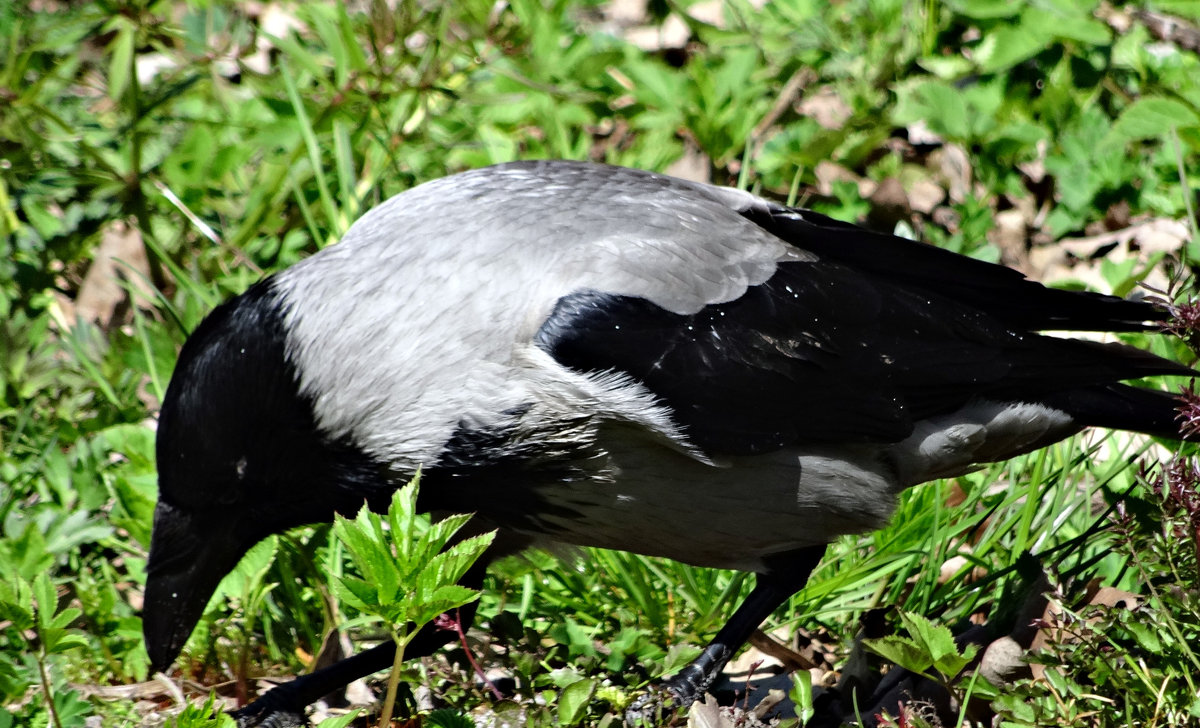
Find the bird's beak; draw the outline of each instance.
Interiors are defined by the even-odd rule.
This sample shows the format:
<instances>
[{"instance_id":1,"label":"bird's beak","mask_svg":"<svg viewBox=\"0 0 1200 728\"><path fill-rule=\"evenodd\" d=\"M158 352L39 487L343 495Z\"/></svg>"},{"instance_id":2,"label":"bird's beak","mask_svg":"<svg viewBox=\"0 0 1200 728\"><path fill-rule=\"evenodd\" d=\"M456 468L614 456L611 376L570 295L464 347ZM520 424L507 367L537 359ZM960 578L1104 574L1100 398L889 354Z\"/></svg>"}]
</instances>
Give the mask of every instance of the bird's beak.
<instances>
[{"instance_id":1,"label":"bird's beak","mask_svg":"<svg viewBox=\"0 0 1200 728\"><path fill-rule=\"evenodd\" d=\"M189 637L221 579L236 565L244 550L240 539L236 538L226 519L210 522L160 501L155 509L143 612L143 631L153 672L163 671L170 667Z\"/></svg>"}]
</instances>

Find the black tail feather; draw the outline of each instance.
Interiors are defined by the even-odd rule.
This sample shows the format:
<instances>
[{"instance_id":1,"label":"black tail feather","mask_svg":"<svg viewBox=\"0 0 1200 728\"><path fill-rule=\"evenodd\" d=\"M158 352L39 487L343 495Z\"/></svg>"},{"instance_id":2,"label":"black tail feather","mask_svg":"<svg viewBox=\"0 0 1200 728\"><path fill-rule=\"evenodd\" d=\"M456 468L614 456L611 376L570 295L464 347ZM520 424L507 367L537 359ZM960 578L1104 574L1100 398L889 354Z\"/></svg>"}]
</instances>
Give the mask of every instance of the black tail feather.
<instances>
[{"instance_id":1,"label":"black tail feather","mask_svg":"<svg viewBox=\"0 0 1200 728\"><path fill-rule=\"evenodd\" d=\"M1123 384L1107 385L1068 390L1039 398L1042 403L1068 413L1079 422L1085 425L1137 432L1170 439L1197 441L1197 437L1184 437L1180 431L1179 407L1183 403L1178 395L1158 390L1146 389Z\"/></svg>"},{"instance_id":2,"label":"black tail feather","mask_svg":"<svg viewBox=\"0 0 1200 728\"><path fill-rule=\"evenodd\" d=\"M1086 331L1138 331L1159 329L1171 316L1167 308L1145 301L1133 301L1097 293L1052 289L1025 278L1020 272L923 243L865 230L804 209L776 208L770 212L752 209L743 214L782 238L819 255L895 281L906 281L983 311L1010 326L1033 331L1059 330Z\"/></svg>"}]
</instances>

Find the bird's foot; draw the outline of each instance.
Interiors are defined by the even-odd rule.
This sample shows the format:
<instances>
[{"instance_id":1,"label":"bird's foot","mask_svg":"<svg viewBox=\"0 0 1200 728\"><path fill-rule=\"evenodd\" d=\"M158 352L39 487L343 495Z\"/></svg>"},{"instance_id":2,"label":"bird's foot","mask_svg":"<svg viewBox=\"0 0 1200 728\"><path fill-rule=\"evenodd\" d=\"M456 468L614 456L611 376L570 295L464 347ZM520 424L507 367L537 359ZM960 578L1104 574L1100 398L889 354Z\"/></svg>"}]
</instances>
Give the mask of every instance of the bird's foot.
<instances>
[{"instance_id":1,"label":"bird's foot","mask_svg":"<svg viewBox=\"0 0 1200 728\"><path fill-rule=\"evenodd\" d=\"M238 728L307 728L309 724L303 705L297 705L292 693L286 684L272 689L250 704L229 713L237 723Z\"/></svg>"},{"instance_id":2,"label":"bird's foot","mask_svg":"<svg viewBox=\"0 0 1200 728\"><path fill-rule=\"evenodd\" d=\"M649 688L648 692L634 701L625 712L625 725L637 728L655 728L668 724L681 710L686 709L703 696L712 678L696 665L692 664L677 674Z\"/></svg>"}]
</instances>

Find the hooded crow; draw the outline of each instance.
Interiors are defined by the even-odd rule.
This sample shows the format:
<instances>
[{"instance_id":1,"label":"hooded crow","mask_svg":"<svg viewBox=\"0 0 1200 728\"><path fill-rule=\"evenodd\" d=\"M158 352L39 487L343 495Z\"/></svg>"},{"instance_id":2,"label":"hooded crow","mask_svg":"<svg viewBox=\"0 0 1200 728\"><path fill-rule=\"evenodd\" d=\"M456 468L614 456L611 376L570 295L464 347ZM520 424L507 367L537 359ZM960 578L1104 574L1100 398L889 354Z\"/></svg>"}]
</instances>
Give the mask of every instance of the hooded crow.
<instances>
[{"instance_id":1,"label":"hooded crow","mask_svg":"<svg viewBox=\"0 0 1200 728\"><path fill-rule=\"evenodd\" d=\"M357 220L340 243L263 280L213 311L184 345L162 406L157 435L159 482L144 608L145 639L154 670L170 667L219 581L251 546L271 533L387 504L394 490L422 470L421 509L473 513L479 529L499 530L486 559L547 542L604 547L756 573L756 587L698 659L665 684L678 704L693 702L762 620L803 586L831 539L883 525L902 489L1046 446L1092 425L1178 438L1173 396L1121 383L1148 375L1191 375L1193 370L1126 346L1046 336L1048 330L1115 332L1154 329L1168 314L1150 303L1046 288L1011 270L724 188L628 169L577 162L543 161L500 165L431 181L388 200ZM283 725L321 695L393 662L390 642L277 688L237 713L241 725ZM412 656L436 650L449 636L429 628L408 650ZM469 587L481 584L482 565L463 577Z\"/></svg>"}]
</instances>

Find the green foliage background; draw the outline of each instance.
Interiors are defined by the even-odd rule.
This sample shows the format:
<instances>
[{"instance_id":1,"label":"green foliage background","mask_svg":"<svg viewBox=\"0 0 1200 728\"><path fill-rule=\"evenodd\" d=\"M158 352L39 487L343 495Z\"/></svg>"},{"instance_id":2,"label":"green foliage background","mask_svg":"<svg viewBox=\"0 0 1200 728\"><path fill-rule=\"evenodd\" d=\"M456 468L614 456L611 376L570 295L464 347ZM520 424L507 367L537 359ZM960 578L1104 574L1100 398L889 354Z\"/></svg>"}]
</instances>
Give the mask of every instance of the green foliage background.
<instances>
[{"instance_id":1,"label":"green foliage background","mask_svg":"<svg viewBox=\"0 0 1200 728\"><path fill-rule=\"evenodd\" d=\"M1046 210L1039 232L1051 239L1081 234L1121 205L1133 216L1187 218L1200 182L1200 68L1194 44L1156 37L1155 12L1196 24L1200 5L1190 0L1111 6L1088 0L883 0L728 2L715 22L697 20L688 1L651 2L644 22L656 26L670 13L687 25L687 44L643 51L598 3L545 0L379 3L240 4L226 1L0 2L0 699L0 724L79 726L90 714L135 723L151 706L89 699L81 685L115 685L147 679L138 612L155 490L153 419L181 341L216 302L336 239L363 210L417 183L459 170L519 158L565 157L662 170L688 153L700 152L714 179L853 218L869 211L850 183L818 195L817 164L830 161L867 179L941 180L898 143L915 124L969 154L975 181L963 199L946 203L956 224L916 219L923 238L983 258L1000 257L987 240L995 211L1032 201ZM1135 485L1122 444L1084 462L1075 444L964 478L965 502L949 510L944 483L907 493L896 523L886 531L842 542L787 617L847 637L865 609L890 602L952 622L1001 602L1007 581L1000 577L972 590L937 582L935 568L981 526L970 562L1005 575L1023 550L1042 552L1087 533L1061 564L1134 590L1183 556L1169 550L1139 566L1112 545L1133 542L1128 533L1096 532L1079 493L1111 495ZM613 674L615 685L634 687L678 662L717 627L746 585L745 578L599 551L582 571L541 555L502 566L481 609L501 638L532 637L530 651L512 655L512 669L532 690L565 691L583 675ZM181 669L204 685L274 669L293 672L336 623L363 630L369 623L337 600L320 574L353 570L325 527L265 541L223 586L186 653ZM121 266L131 299L105 324L74 318L74 303L103 236L120 224L138 232L150 262L144 271ZM1148 702L1157 715L1195 715L1194 658L1188 651L1147 683L1180 686ZM835 129L797 112L797 99L818 88L839 98L845 115ZM1105 269L1112 290L1127 293L1145 269ZM463 708L483 699L466 680L442 692ZM567 722L599 720L602 708L573 710ZM1034 182L1020 165L1043 164L1046 178ZM1135 701L1113 719L1118 726L1138 716ZM1000 492L988 487L1005 479L1025 486ZM1182 566L1171 580L1195 588Z\"/></svg>"}]
</instances>

